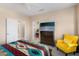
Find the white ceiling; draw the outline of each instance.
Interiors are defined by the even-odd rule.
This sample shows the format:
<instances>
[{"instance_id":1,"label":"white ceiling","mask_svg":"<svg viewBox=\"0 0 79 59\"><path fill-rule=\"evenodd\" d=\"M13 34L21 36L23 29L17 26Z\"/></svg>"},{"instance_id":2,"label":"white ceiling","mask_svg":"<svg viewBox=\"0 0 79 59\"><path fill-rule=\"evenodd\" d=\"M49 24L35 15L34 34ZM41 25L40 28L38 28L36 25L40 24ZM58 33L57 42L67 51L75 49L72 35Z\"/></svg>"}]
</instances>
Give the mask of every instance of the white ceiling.
<instances>
[{"instance_id":1,"label":"white ceiling","mask_svg":"<svg viewBox=\"0 0 79 59\"><path fill-rule=\"evenodd\" d=\"M52 11L54 11L66 8L76 5L77 4L67 3L0 3L0 6L3 7L13 10L21 14L29 16L35 15L47 12Z\"/></svg>"}]
</instances>

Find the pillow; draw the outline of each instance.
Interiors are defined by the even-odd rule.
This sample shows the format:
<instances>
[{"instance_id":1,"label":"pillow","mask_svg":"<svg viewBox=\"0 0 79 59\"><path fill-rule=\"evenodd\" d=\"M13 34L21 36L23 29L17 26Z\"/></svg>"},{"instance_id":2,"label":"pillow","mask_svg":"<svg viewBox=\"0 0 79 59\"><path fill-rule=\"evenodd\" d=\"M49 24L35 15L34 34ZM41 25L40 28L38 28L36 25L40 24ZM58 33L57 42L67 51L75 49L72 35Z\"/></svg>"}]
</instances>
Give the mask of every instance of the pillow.
<instances>
[{"instance_id":1,"label":"pillow","mask_svg":"<svg viewBox=\"0 0 79 59\"><path fill-rule=\"evenodd\" d=\"M66 44L70 43L74 43L72 42L74 41L70 40L66 39L68 40L64 39L64 41Z\"/></svg>"},{"instance_id":2,"label":"pillow","mask_svg":"<svg viewBox=\"0 0 79 59\"><path fill-rule=\"evenodd\" d=\"M17 48L26 49L27 49L27 46L25 44L17 42Z\"/></svg>"},{"instance_id":3,"label":"pillow","mask_svg":"<svg viewBox=\"0 0 79 59\"><path fill-rule=\"evenodd\" d=\"M78 36L74 35L65 34L64 37L64 42L67 43L76 43L78 39Z\"/></svg>"},{"instance_id":4,"label":"pillow","mask_svg":"<svg viewBox=\"0 0 79 59\"><path fill-rule=\"evenodd\" d=\"M16 46L17 42L12 42L9 44L15 44Z\"/></svg>"}]
</instances>

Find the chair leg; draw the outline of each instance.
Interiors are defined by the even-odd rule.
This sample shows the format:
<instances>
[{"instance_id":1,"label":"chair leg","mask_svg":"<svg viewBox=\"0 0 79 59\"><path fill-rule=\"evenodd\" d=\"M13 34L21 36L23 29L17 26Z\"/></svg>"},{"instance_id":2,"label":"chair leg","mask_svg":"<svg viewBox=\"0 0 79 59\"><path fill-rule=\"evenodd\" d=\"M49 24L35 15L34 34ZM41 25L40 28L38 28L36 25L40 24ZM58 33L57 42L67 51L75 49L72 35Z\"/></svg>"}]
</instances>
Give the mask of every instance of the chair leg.
<instances>
[{"instance_id":1,"label":"chair leg","mask_svg":"<svg viewBox=\"0 0 79 59\"><path fill-rule=\"evenodd\" d=\"M58 48L57 49L58 51Z\"/></svg>"},{"instance_id":2,"label":"chair leg","mask_svg":"<svg viewBox=\"0 0 79 59\"><path fill-rule=\"evenodd\" d=\"M68 56L68 54L65 54L65 56Z\"/></svg>"},{"instance_id":3,"label":"chair leg","mask_svg":"<svg viewBox=\"0 0 79 59\"><path fill-rule=\"evenodd\" d=\"M76 52L73 52L74 56Z\"/></svg>"}]
</instances>

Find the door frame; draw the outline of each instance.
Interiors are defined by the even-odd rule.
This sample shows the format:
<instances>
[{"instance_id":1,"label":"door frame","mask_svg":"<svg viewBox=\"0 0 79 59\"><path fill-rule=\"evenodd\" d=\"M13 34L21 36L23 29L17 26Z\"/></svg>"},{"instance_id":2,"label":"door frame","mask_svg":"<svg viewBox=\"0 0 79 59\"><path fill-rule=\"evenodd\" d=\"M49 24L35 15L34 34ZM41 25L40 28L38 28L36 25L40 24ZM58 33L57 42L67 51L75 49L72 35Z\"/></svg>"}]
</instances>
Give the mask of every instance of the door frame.
<instances>
[{"instance_id":1,"label":"door frame","mask_svg":"<svg viewBox=\"0 0 79 59\"><path fill-rule=\"evenodd\" d=\"M6 40L5 40L5 43L9 43L7 42L8 40L7 40L7 21L8 19L15 19L16 20L15 18L7 18L5 19L5 38ZM19 28L17 32L19 34ZM18 39L19 39L19 36L18 36ZM17 19L18 20L18 19Z\"/></svg>"}]
</instances>

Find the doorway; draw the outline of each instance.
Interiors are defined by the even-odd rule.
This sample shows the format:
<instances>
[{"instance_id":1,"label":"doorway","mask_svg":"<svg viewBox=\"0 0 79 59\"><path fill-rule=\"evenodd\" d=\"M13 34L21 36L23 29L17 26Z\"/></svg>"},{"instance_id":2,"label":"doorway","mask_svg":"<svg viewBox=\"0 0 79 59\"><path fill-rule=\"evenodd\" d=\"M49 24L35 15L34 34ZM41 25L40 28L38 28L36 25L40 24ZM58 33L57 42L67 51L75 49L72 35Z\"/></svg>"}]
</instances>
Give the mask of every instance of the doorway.
<instances>
[{"instance_id":1,"label":"doorway","mask_svg":"<svg viewBox=\"0 0 79 59\"><path fill-rule=\"evenodd\" d=\"M12 19L7 19L6 22L6 33L7 31L6 36L6 38L7 40L6 39L7 43L9 43L19 40L18 37L18 20Z\"/></svg>"}]
</instances>

